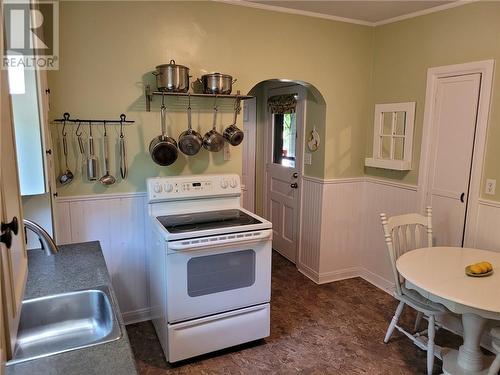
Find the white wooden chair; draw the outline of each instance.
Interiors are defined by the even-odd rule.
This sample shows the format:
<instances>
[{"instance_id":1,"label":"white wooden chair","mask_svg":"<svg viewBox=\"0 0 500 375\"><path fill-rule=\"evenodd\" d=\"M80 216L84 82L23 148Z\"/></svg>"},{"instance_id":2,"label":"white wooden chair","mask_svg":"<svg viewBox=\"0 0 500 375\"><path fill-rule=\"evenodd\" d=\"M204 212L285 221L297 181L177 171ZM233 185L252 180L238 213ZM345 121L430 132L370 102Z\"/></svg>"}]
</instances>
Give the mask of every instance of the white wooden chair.
<instances>
[{"instance_id":1,"label":"white wooden chair","mask_svg":"<svg viewBox=\"0 0 500 375\"><path fill-rule=\"evenodd\" d=\"M389 341L395 328L412 340L412 342L422 349L427 351L427 374L432 374L435 355L440 357L440 348L434 345L434 340L436 329L436 316L450 312L443 305L433 302L424 297L416 291L405 288L405 280L396 269L396 261L403 253L422 247L432 247L432 207L427 207L425 216L418 214L407 214L388 218L384 212L380 215L395 282L395 298L400 301L397 307L384 339L385 344ZM417 311L417 318L415 324L415 333L411 334L397 324L406 304ZM423 314L428 319L428 328L418 333L418 328Z\"/></svg>"},{"instance_id":2,"label":"white wooden chair","mask_svg":"<svg viewBox=\"0 0 500 375\"><path fill-rule=\"evenodd\" d=\"M496 352L496 356L489 369L488 374L489 375L498 375L498 374L500 370L500 327L495 327L491 329L490 333L492 340L492 345L493 347Z\"/></svg>"}]
</instances>

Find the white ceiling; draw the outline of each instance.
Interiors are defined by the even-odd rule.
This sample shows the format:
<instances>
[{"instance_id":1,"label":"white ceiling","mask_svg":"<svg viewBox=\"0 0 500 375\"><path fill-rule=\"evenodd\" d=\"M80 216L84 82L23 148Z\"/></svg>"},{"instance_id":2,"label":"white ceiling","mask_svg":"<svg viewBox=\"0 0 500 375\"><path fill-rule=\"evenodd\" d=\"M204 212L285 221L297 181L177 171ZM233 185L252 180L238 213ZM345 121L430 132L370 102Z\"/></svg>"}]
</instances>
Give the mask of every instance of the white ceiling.
<instances>
[{"instance_id":1,"label":"white ceiling","mask_svg":"<svg viewBox=\"0 0 500 375\"><path fill-rule=\"evenodd\" d=\"M461 4L464 2L442 0L438 1L426 1L422 0L412 1L403 0L383 1L376 0L368 1L355 0L347 1L328 0L318 1L306 1L294 0L290 1L274 0L248 0L244 2L250 5L250 3L258 7L267 7L270 9L275 8L275 10L290 11L294 13L301 12L305 14L327 18L343 18L361 23L374 24L385 23L386 21L407 16L430 12Z\"/></svg>"}]
</instances>

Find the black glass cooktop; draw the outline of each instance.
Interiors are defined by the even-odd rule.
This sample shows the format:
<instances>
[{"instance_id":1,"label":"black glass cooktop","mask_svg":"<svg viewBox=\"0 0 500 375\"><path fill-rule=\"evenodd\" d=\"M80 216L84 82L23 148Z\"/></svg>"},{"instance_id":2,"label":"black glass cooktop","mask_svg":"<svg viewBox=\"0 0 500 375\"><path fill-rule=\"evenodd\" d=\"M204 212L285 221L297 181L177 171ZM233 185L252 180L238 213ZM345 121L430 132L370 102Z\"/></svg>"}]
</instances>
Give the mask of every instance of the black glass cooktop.
<instances>
[{"instance_id":1,"label":"black glass cooktop","mask_svg":"<svg viewBox=\"0 0 500 375\"><path fill-rule=\"evenodd\" d=\"M156 217L169 233L180 233L204 230L231 227L235 227L262 223L259 220L237 209L233 209L229 210L220 210L208 212L191 213L187 214L162 216Z\"/></svg>"}]
</instances>

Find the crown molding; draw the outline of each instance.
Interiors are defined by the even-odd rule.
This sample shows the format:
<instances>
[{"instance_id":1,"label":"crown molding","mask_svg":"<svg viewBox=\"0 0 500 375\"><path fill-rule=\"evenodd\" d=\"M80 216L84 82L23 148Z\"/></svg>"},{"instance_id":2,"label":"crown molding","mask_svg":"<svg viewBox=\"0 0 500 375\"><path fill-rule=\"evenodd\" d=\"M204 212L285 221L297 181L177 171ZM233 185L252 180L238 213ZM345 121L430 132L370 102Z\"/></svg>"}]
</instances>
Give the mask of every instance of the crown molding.
<instances>
[{"instance_id":1,"label":"crown molding","mask_svg":"<svg viewBox=\"0 0 500 375\"><path fill-rule=\"evenodd\" d=\"M380 21L374 22L366 21L350 18L336 16L320 13L301 10L287 8L279 6L252 2L244 0L211 0L211 1L228 4L258 9L278 12L311 17L324 19L333 21L342 22L366 26L375 27L384 25L433 13L461 6L480 1L481 0L458 0L454 2L441 5L395 17Z\"/></svg>"}]
</instances>

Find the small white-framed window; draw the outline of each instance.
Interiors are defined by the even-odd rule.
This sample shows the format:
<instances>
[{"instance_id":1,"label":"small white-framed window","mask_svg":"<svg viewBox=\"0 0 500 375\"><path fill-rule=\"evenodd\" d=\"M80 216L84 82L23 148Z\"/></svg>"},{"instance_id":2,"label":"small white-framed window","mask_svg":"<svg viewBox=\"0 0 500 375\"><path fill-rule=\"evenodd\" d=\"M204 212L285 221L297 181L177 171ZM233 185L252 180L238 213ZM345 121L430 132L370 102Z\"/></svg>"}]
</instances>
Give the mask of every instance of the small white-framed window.
<instances>
[{"instance_id":1,"label":"small white-framed window","mask_svg":"<svg viewBox=\"0 0 500 375\"><path fill-rule=\"evenodd\" d=\"M397 103L375 104L373 150L372 157L365 159L365 166L396 170L411 170L414 119L415 115L415 102L407 102L403 103Z\"/></svg>"}]
</instances>

